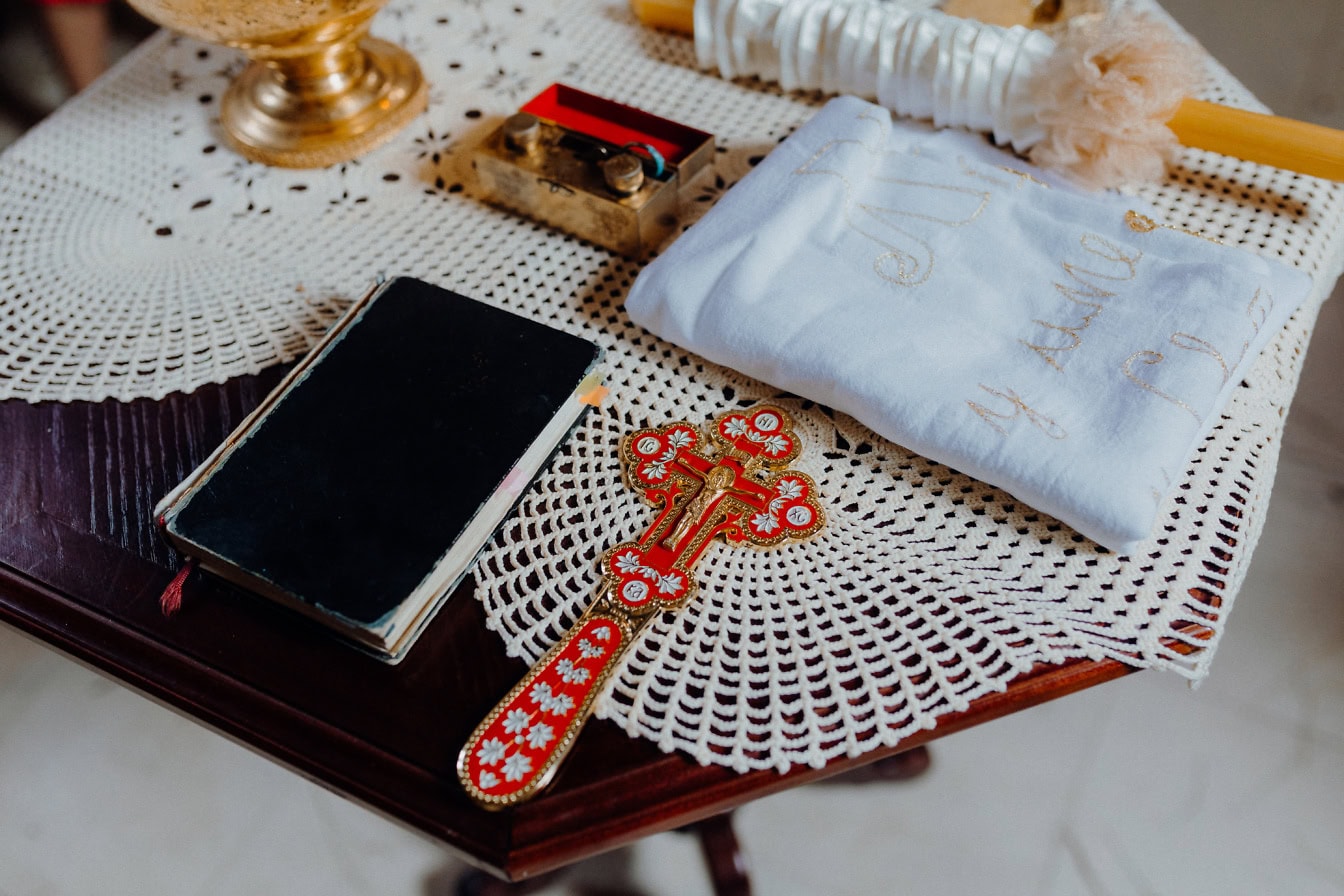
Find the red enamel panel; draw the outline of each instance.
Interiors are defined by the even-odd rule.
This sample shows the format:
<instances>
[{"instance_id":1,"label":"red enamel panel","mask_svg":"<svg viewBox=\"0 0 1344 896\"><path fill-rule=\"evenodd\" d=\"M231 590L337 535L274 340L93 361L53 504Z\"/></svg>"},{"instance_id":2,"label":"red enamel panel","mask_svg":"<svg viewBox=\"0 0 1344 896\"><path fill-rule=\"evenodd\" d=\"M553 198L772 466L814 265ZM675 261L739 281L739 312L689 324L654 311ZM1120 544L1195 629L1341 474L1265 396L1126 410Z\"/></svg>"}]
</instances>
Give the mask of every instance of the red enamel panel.
<instances>
[{"instance_id":1,"label":"red enamel panel","mask_svg":"<svg viewBox=\"0 0 1344 896\"><path fill-rule=\"evenodd\" d=\"M495 718L480 735L472 752L464 758L463 772L480 791L490 797L504 799L539 785L549 772L553 758L586 717L596 683L602 680L601 672L620 652L622 636L619 626L611 620L594 616L571 634L558 653L545 665L536 668L510 702L500 707Z\"/></svg>"}]
</instances>

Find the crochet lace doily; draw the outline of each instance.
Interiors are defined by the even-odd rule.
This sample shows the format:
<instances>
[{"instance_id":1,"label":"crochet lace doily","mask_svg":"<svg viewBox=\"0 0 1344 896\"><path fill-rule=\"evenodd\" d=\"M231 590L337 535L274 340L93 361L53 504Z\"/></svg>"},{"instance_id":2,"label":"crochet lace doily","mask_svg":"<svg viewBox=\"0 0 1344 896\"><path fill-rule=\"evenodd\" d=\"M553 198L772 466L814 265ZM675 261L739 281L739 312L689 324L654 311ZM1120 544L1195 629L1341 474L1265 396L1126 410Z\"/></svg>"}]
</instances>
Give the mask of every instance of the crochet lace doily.
<instances>
[{"instance_id":1,"label":"crochet lace doily","mask_svg":"<svg viewBox=\"0 0 1344 896\"><path fill-rule=\"evenodd\" d=\"M351 164L320 171L267 170L227 151L217 130L218 99L242 60L232 52L161 33L0 158L0 398L68 401L156 397L297 358L378 274L414 275L594 339L606 347L609 401L586 419L497 534L477 564L478 597L510 653L533 660L561 635L593 596L599 551L642 532L652 513L622 483L616 447L625 432L678 419L697 420L768 398L791 410L807 445L794 466L816 479L829 524L815 540L762 553L713 546L695 570L701 594L685 611L656 620L628 657L597 713L662 747L740 769L813 764L887 745L1011 681L1037 663L1106 656L1199 678L1206 672L1263 521L1284 421L1317 308L1340 270L1344 191L1338 186L1191 150L1168 183L1141 191L1168 224L1285 259L1315 276L1316 292L1260 360L1187 470L1150 543L1129 557L1108 553L1003 493L898 448L848 419L706 362L629 324L620 305L639 264L481 203L471 195L465 152L506 114L556 80L716 133L716 174L688 199L688 224L826 99L698 73L691 39L640 29L621 0L495 3L398 0L378 14L374 31L414 51L432 85L429 111L389 145ZM1235 105L1258 105L1225 71L1211 62L1207 96ZM1192 657L1175 650L1188 623L1213 631Z\"/></svg>"}]
</instances>

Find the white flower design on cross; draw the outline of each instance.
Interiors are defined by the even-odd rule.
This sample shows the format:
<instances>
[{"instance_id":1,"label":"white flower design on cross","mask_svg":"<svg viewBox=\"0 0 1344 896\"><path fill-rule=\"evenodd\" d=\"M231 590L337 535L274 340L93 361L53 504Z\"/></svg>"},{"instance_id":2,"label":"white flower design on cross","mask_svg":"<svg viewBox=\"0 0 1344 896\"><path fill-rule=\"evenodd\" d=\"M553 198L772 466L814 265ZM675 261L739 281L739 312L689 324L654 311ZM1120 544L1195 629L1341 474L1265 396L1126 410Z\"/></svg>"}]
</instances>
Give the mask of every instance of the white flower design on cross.
<instances>
[{"instance_id":1,"label":"white flower design on cross","mask_svg":"<svg viewBox=\"0 0 1344 896\"><path fill-rule=\"evenodd\" d=\"M530 714L521 709L514 709L509 711L505 718L503 726L506 733L515 734L521 733L527 726L530 720Z\"/></svg>"},{"instance_id":2,"label":"white flower design on cross","mask_svg":"<svg viewBox=\"0 0 1344 896\"><path fill-rule=\"evenodd\" d=\"M635 551L629 551L616 558L615 566L618 571L625 574L631 574L639 572L642 568L642 557Z\"/></svg>"},{"instance_id":3,"label":"white flower design on cross","mask_svg":"<svg viewBox=\"0 0 1344 896\"><path fill-rule=\"evenodd\" d=\"M692 444L693 440L691 433L683 429L677 429L668 434L668 444L674 449L679 449Z\"/></svg>"},{"instance_id":4,"label":"white flower design on cross","mask_svg":"<svg viewBox=\"0 0 1344 896\"><path fill-rule=\"evenodd\" d=\"M776 517L768 513L762 512L753 516L752 521L753 527L766 534L773 533L780 525Z\"/></svg>"},{"instance_id":5,"label":"white flower design on cross","mask_svg":"<svg viewBox=\"0 0 1344 896\"><path fill-rule=\"evenodd\" d=\"M676 595L682 590L684 583L684 579L679 575L669 573L659 576L657 587L660 593Z\"/></svg>"},{"instance_id":6,"label":"white flower design on cross","mask_svg":"<svg viewBox=\"0 0 1344 896\"><path fill-rule=\"evenodd\" d=\"M519 781L531 771L532 766L531 759L523 753L513 753L504 762L503 768L506 781Z\"/></svg>"},{"instance_id":7,"label":"white flower design on cross","mask_svg":"<svg viewBox=\"0 0 1344 896\"><path fill-rule=\"evenodd\" d=\"M541 723L537 723L530 727L527 736L527 741L530 746L535 749L540 749L554 739L554 730L548 725Z\"/></svg>"},{"instance_id":8,"label":"white flower design on cross","mask_svg":"<svg viewBox=\"0 0 1344 896\"><path fill-rule=\"evenodd\" d=\"M590 676L589 670L576 665L570 660L566 658L561 660L557 663L557 669L563 681L572 684L576 683L581 684L586 682Z\"/></svg>"},{"instance_id":9,"label":"white flower design on cross","mask_svg":"<svg viewBox=\"0 0 1344 896\"><path fill-rule=\"evenodd\" d=\"M565 694L555 694L548 697L541 702L541 708L545 711L554 715L564 715L573 709L574 703L572 698Z\"/></svg>"},{"instance_id":10,"label":"white flower design on cross","mask_svg":"<svg viewBox=\"0 0 1344 896\"><path fill-rule=\"evenodd\" d=\"M483 765L493 765L505 757L507 749L505 743L496 738L491 738L482 742L476 756Z\"/></svg>"}]
</instances>

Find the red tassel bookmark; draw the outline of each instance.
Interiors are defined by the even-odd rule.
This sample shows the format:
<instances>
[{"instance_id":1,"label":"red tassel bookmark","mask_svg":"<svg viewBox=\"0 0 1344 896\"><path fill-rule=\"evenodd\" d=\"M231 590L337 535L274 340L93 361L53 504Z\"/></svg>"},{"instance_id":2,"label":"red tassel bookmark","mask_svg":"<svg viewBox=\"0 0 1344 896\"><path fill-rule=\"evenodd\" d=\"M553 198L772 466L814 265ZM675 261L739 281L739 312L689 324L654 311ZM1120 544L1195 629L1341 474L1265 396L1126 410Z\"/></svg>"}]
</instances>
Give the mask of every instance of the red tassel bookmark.
<instances>
[{"instance_id":1,"label":"red tassel bookmark","mask_svg":"<svg viewBox=\"0 0 1344 896\"><path fill-rule=\"evenodd\" d=\"M165 617L171 618L180 610L183 596L183 587L186 580L196 567L196 560L192 558L187 558L180 569L161 594L159 601L161 611Z\"/></svg>"}]
</instances>

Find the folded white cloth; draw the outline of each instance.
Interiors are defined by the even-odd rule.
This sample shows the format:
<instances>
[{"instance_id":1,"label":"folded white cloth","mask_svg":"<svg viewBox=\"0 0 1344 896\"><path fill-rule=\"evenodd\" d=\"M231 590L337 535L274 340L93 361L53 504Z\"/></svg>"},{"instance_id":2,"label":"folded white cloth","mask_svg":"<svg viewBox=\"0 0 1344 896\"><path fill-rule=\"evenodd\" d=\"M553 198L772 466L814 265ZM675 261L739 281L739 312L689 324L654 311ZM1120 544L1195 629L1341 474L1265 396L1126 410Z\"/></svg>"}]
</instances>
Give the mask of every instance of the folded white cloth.
<instances>
[{"instance_id":1,"label":"folded white cloth","mask_svg":"<svg viewBox=\"0 0 1344 896\"><path fill-rule=\"evenodd\" d=\"M1150 535L1162 501L1255 357L1308 293L1308 275L1246 251L1156 224L1131 197L1078 193L971 135L893 120L886 110L850 96L834 100L779 147L639 276L625 304L632 319L669 340L779 387L845 411L896 443L1001 488L1109 548L1127 552Z\"/></svg>"}]
</instances>

